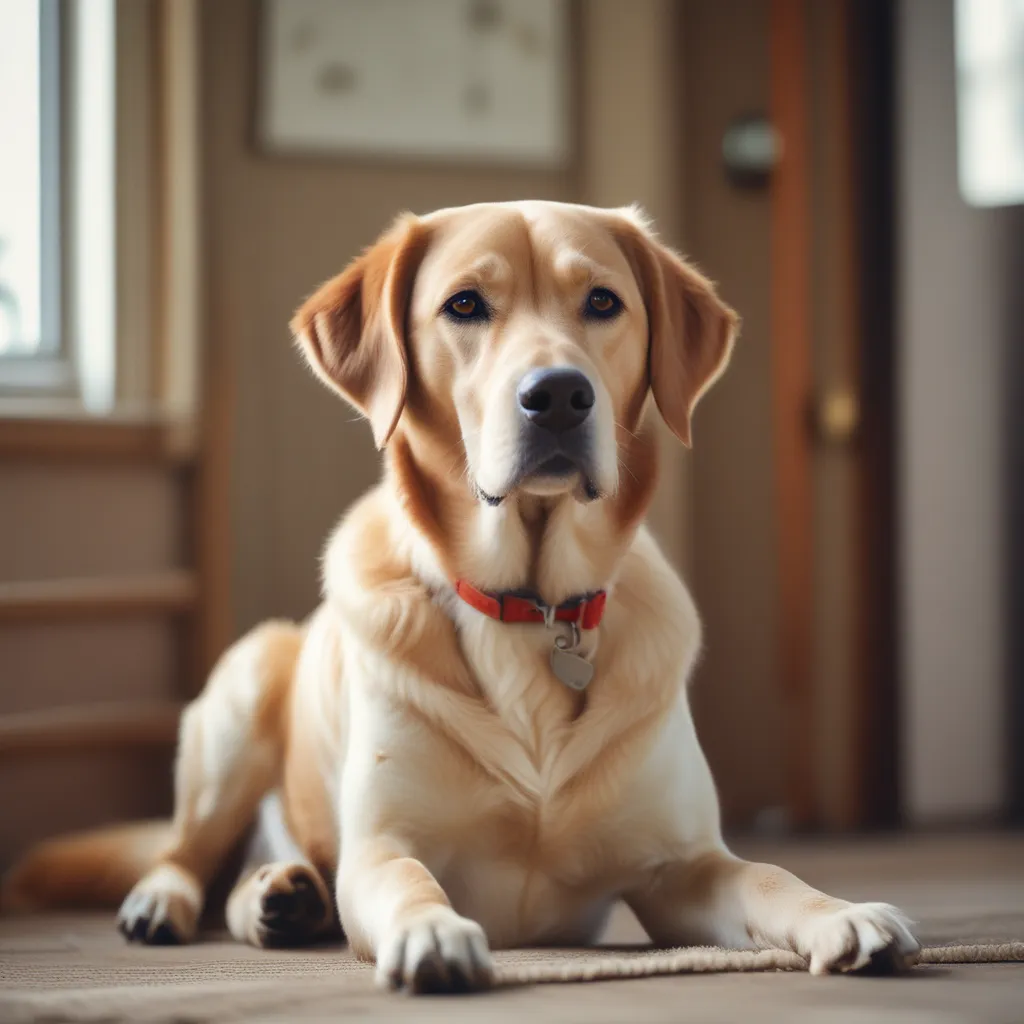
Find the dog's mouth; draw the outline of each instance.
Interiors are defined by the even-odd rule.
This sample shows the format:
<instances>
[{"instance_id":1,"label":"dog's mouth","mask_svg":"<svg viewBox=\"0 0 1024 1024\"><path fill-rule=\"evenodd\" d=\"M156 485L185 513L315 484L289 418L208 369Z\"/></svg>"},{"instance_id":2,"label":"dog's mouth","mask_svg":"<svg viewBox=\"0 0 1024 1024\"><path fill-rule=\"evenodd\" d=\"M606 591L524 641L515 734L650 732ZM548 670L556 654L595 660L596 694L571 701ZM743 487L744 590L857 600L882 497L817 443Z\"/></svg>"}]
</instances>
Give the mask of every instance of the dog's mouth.
<instances>
[{"instance_id":1,"label":"dog's mouth","mask_svg":"<svg viewBox=\"0 0 1024 1024\"><path fill-rule=\"evenodd\" d=\"M563 478L573 473L578 472L579 468L576 462L565 454L557 454L543 461L529 476L541 478Z\"/></svg>"},{"instance_id":2,"label":"dog's mouth","mask_svg":"<svg viewBox=\"0 0 1024 1024\"><path fill-rule=\"evenodd\" d=\"M482 501L493 507L499 506L510 494L519 489L541 496L552 496L573 492L578 500L587 502L597 500L601 494L586 464L564 453L560 452L523 467L502 494L491 494L477 486L477 492Z\"/></svg>"}]
</instances>

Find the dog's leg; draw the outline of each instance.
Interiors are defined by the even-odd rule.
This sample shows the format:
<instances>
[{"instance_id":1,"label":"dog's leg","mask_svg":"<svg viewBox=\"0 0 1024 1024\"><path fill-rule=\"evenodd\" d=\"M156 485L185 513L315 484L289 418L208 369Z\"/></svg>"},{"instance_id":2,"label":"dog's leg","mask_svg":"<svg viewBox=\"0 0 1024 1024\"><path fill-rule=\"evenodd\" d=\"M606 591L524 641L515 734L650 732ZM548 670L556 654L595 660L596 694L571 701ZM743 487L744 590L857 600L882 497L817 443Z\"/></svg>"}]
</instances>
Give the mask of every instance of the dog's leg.
<instances>
[{"instance_id":1,"label":"dog's leg","mask_svg":"<svg viewBox=\"0 0 1024 1024\"><path fill-rule=\"evenodd\" d=\"M154 944L188 942L195 936L207 886L235 842L252 821L258 802L279 776L285 699L303 636L299 628L289 624L267 623L243 638L222 657L202 695L187 708L182 719L177 766L172 844L158 865L138 882L125 900L119 915L119 928L129 939Z\"/></svg>"},{"instance_id":2,"label":"dog's leg","mask_svg":"<svg viewBox=\"0 0 1024 1024\"><path fill-rule=\"evenodd\" d=\"M807 960L812 974L860 970L870 965L879 969L900 969L919 946L903 913L886 903L851 903L822 894L781 868L741 860L717 850L662 869L649 885L627 896L628 901L654 942L663 945L711 944L732 948L780 948L795 951Z\"/></svg>"},{"instance_id":3,"label":"dog's leg","mask_svg":"<svg viewBox=\"0 0 1024 1024\"><path fill-rule=\"evenodd\" d=\"M480 925L454 912L442 888L425 865L410 855L403 844L382 837L361 842L358 849L347 853L339 873L339 903L346 932L358 956L377 961L377 983L393 988L405 988L414 992L468 991L489 986L493 970L486 937Z\"/></svg>"}]
</instances>

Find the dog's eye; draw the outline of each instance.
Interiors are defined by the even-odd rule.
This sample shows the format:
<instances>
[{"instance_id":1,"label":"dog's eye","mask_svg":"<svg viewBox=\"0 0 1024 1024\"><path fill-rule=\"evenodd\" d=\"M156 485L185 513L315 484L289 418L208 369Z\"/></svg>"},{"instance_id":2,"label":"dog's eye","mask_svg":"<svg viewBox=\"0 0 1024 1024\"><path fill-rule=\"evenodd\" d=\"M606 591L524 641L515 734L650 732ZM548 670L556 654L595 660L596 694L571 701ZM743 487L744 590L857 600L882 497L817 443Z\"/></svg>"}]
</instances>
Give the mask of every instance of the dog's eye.
<instances>
[{"instance_id":1,"label":"dog's eye","mask_svg":"<svg viewBox=\"0 0 1024 1024\"><path fill-rule=\"evenodd\" d=\"M615 293L605 288L595 288L590 291L584 309L584 315L589 318L600 319L610 319L616 316L622 309L622 302Z\"/></svg>"},{"instance_id":2,"label":"dog's eye","mask_svg":"<svg viewBox=\"0 0 1024 1024\"><path fill-rule=\"evenodd\" d=\"M473 320L488 320L488 309L482 298L477 292L469 290L460 292L448 299L443 308L444 312L453 319L462 321Z\"/></svg>"}]
</instances>

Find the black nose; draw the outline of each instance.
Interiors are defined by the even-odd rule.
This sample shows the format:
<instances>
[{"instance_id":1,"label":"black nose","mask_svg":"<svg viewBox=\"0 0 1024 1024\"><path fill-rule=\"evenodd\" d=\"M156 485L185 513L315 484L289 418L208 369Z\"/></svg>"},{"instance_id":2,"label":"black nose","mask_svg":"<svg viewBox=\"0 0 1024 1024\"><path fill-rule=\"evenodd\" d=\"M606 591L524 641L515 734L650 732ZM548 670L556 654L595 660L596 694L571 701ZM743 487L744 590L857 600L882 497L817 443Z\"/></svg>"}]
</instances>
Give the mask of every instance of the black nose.
<instances>
[{"instance_id":1,"label":"black nose","mask_svg":"<svg viewBox=\"0 0 1024 1024\"><path fill-rule=\"evenodd\" d=\"M581 424L587 417L595 401L594 389L586 375L577 369L569 367L536 369L524 376L519 384L517 393L520 406L527 418L538 426L553 432L564 432Z\"/></svg>"}]
</instances>

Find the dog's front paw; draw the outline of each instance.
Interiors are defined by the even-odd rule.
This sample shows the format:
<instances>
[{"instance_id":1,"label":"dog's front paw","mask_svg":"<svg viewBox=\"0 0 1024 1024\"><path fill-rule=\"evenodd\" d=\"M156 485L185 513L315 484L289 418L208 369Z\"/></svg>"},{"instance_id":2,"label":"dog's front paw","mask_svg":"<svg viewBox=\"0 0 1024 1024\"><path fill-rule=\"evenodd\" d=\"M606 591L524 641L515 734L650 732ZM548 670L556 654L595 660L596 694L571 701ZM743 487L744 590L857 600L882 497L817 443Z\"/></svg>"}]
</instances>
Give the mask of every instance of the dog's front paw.
<instances>
[{"instance_id":1,"label":"dog's front paw","mask_svg":"<svg viewBox=\"0 0 1024 1024\"><path fill-rule=\"evenodd\" d=\"M383 986L418 993L468 992L490 987L493 975L493 968L486 936L478 924L457 914L448 907L435 907L400 925L384 941L377 957L377 982Z\"/></svg>"},{"instance_id":2,"label":"dog's front paw","mask_svg":"<svg viewBox=\"0 0 1024 1024\"><path fill-rule=\"evenodd\" d=\"M887 974L907 969L909 958L921 948L911 930L910 922L900 910L886 903L859 903L821 915L808 924L800 945L800 952L808 959L810 974L820 975L832 972L852 972L870 968Z\"/></svg>"},{"instance_id":3,"label":"dog's front paw","mask_svg":"<svg viewBox=\"0 0 1024 1024\"><path fill-rule=\"evenodd\" d=\"M195 938L203 903L203 892L196 879L189 872L170 864L164 864L155 868L136 884L124 901L118 915L118 928L127 939L151 945L170 945L190 942Z\"/></svg>"}]
</instances>

